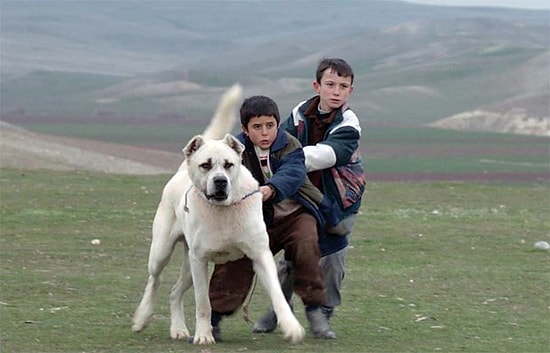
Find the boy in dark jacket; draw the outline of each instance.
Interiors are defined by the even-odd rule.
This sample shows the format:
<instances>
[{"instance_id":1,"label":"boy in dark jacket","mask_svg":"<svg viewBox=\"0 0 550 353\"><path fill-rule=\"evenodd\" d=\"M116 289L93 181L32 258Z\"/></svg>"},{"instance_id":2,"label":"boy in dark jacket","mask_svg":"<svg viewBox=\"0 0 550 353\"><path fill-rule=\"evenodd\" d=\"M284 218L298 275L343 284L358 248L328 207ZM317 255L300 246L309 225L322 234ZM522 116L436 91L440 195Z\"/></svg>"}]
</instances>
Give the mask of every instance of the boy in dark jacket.
<instances>
[{"instance_id":1,"label":"boy in dark jacket","mask_svg":"<svg viewBox=\"0 0 550 353\"><path fill-rule=\"evenodd\" d=\"M360 206L366 183L365 175L359 149L361 130L359 119L349 107L347 101L353 90L354 73L350 65L341 58L323 59L319 62L313 87L317 95L298 104L292 111L288 119L281 123L280 129L288 132L297 138L304 147L305 161L309 179L328 198L338 203L341 222L337 227L327 228L327 234L319 239L324 280L328 298L327 303L322 309L329 321L333 314L334 307L341 304L341 286L345 272L345 257L347 253L352 228ZM275 312L269 311L254 325L253 332L271 332L276 326ZM286 297L290 298L292 293L285 282L292 279L292 264L281 261L279 265L279 272L282 282L282 287Z\"/></svg>"},{"instance_id":2,"label":"boy in dark jacket","mask_svg":"<svg viewBox=\"0 0 550 353\"><path fill-rule=\"evenodd\" d=\"M324 229L325 223L323 214L330 214L332 205L306 177L306 165L303 151L297 139L288 133L278 129L280 120L278 108L274 101L264 96L253 96L244 101L240 110L242 133L236 137L246 146L243 155L243 163L259 182L263 201L263 214L270 240L270 248L274 254L284 250L286 260L292 264L293 272L293 290L300 296L306 308L306 316L309 322L311 333L318 338L335 338L321 309L327 304L327 299L320 262L319 238L318 229ZM245 257L239 260L215 266L210 283L210 299L212 307L212 325L215 339L220 341L221 335L219 324L223 315L230 315L243 304L250 288L254 276L251 260Z\"/></svg>"}]
</instances>

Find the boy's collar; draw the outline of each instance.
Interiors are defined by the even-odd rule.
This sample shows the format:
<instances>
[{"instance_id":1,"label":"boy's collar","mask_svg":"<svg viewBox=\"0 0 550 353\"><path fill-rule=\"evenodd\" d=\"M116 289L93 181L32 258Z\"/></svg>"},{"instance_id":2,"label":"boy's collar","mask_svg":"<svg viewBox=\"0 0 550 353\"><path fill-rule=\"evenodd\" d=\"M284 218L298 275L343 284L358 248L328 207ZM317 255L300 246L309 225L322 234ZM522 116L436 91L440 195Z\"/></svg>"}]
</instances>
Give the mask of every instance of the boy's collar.
<instances>
[{"instance_id":1,"label":"boy's collar","mask_svg":"<svg viewBox=\"0 0 550 353\"><path fill-rule=\"evenodd\" d=\"M320 96L314 96L310 101L304 113L305 116L310 117L316 117L317 115L317 108L320 102Z\"/></svg>"},{"instance_id":2,"label":"boy's collar","mask_svg":"<svg viewBox=\"0 0 550 353\"><path fill-rule=\"evenodd\" d=\"M309 104L304 113L304 114L307 118L316 119L317 119L319 110L318 109L320 102L320 97L321 96L317 95L310 100ZM329 114L330 114L328 118L322 120L325 124L330 124L334 121L338 111L340 111L340 109L334 109L336 110L332 110Z\"/></svg>"}]
</instances>

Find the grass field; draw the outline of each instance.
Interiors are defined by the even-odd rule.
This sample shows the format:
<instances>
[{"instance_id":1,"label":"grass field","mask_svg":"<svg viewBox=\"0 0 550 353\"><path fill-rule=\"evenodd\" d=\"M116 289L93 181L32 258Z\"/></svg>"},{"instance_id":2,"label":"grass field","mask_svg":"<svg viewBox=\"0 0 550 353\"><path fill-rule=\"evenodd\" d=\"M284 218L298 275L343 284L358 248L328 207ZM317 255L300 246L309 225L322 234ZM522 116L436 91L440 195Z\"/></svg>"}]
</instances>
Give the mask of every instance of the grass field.
<instances>
[{"instance_id":1,"label":"grass field","mask_svg":"<svg viewBox=\"0 0 550 353\"><path fill-rule=\"evenodd\" d=\"M163 186L169 176L120 176L75 172L25 171L0 169L1 224L0 281L1 352L293 352L548 352L550 324L550 252L534 249L533 242L550 239L550 187L546 184L390 183L371 183L353 235L344 284L344 301L333 320L333 327L339 338L333 341L320 341L308 336L303 344L291 345L282 340L279 331L270 335L252 335L240 312L223 322L224 341L207 349L169 339L168 292L176 278L180 258L176 254L165 274L157 303L155 320L141 335L130 332L131 318L145 285L151 221ZM258 285L250 303L250 316L255 320L267 306L266 295ZM188 292L186 300L189 327L194 328L193 296ZM300 303L296 302L298 319L307 326ZM101 239L101 245L91 245L91 239Z\"/></svg>"}]
</instances>

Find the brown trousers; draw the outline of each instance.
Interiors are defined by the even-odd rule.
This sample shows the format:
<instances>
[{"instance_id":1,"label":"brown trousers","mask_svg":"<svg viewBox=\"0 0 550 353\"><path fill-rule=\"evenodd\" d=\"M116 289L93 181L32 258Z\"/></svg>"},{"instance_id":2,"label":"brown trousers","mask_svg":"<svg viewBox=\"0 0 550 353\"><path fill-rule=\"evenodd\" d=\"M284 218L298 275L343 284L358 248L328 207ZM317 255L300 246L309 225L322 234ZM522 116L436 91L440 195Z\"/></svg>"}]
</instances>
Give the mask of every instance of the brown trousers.
<instances>
[{"instance_id":1,"label":"brown trousers","mask_svg":"<svg viewBox=\"0 0 550 353\"><path fill-rule=\"evenodd\" d=\"M294 290L300 297L304 305L325 305L327 300L327 295L323 282L322 270L320 266L320 254L318 243L317 224L315 218L304 209L300 210L286 217L283 222L278 222L267 229L269 235L271 252L275 254L284 249L286 259L292 262L294 281ZM209 293L212 309L223 314L230 314L237 310L244 302L251 286L254 274L251 259L244 257L238 260L215 266L210 282Z\"/></svg>"}]
</instances>

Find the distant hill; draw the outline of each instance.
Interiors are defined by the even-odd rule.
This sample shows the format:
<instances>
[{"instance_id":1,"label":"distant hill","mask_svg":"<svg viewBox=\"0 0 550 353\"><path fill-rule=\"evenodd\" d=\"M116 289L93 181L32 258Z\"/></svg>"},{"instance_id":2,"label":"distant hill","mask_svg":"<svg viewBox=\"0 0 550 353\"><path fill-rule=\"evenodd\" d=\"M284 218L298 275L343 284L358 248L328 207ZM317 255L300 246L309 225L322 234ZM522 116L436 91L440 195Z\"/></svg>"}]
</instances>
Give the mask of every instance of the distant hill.
<instances>
[{"instance_id":1,"label":"distant hill","mask_svg":"<svg viewBox=\"0 0 550 353\"><path fill-rule=\"evenodd\" d=\"M281 1L239 2L135 1L130 2L2 1L1 6L1 118L12 123L39 129L39 125L54 122L87 124L92 123L205 124L221 92L234 81L242 82L246 94L266 94L276 99L284 116L299 100L312 96L311 83L317 61L323 56L340 56L349 61L355 69L355 90L350 102L365 124L405 126L426 125L452 117L483 111L498 117L511 111L522 111L525 119L548 119L550 95L550 36L549 11L484 8L457 8L418 5L397 1Z\"/></svg>"},{"instance_id":2,"label":"distant hill","mask_svg":"<svg viewBox=\"0 0 550 353\"><path fill-rule=\"evenodd\" d=\"M505 113L501 113L479 110L458 114L454 116L440 120L428 125L433 127L458 130L477 131L489 131L529 135L550 136L550 126L548 118L539 118L529 117L524 110L517 109Z\"/></svg>"}]
</instances>

